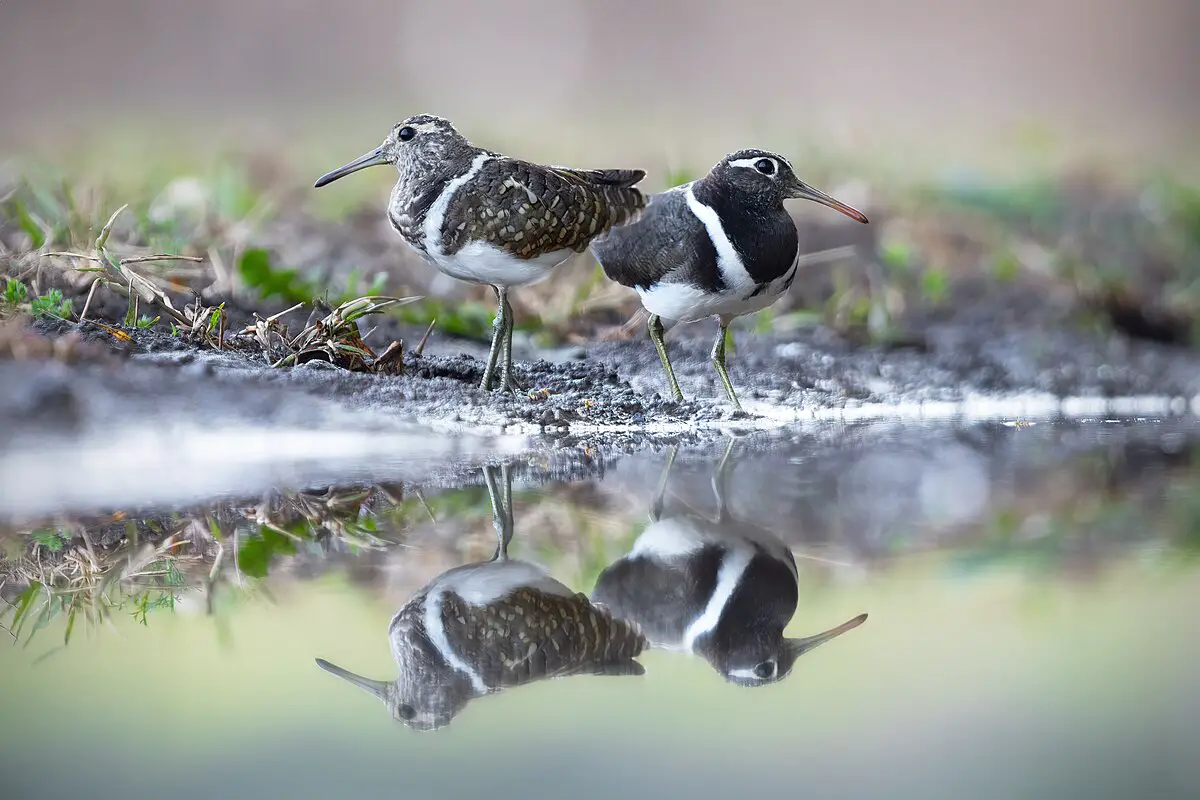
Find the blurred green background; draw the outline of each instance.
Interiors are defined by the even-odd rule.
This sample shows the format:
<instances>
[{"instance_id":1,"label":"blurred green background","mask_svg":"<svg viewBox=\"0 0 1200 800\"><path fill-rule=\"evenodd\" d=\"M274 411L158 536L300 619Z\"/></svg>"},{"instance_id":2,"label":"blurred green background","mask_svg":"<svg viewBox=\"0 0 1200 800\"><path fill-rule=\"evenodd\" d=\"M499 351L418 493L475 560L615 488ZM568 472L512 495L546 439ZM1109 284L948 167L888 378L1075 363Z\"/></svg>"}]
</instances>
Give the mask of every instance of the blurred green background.
<instances>
[{"instance_id":1,"label":"blurred green background","mask_svg":"<svg viewBox=\"0 0 1200 800\"><path fill-rule=\"evenodd\" d=\"M587 2L583 0L270 2L117 0L100 5L42 0L0 3L1 146L8 157L0 172L0 241L14 272L69 266L45 253L87 246L115 209L130 204L111 241L131 254L160 250L204 258L202 268L173 263L147 268L158 285L273 312L326 291L333 301L371 292L424 294L426 301L394 312L400 322L420 327L437 317L440 333L481 339L490 331L490 295L429 270L387 226L382 210L393 177L377 169L315 191L312 180L379 143L392 123L419 111L447 116L475 143L533 161L648 170L644 187L653 192L698 176L729 151L756 145L788 154L805 180L866 211L873 224L861 227L808 203L792 203L806 253L829 252L779 304L739 324L784 335L816 320L858 341L893 342L990 294L996 307L1042 308L1065 297L1075 320L1104 334L1116 329L1175 343L1200 342L1200 155L1199 52L1200 6L1190 0L937 3L692 0ZM634 293L607 282L588 254L550 280L513 297L521 330L542 347L618 334L637 308ZM88 282L69 273L54 284L79 313ZM29 286L31 297L46 297L47 285Z\"/></svg>"}]
</instances>

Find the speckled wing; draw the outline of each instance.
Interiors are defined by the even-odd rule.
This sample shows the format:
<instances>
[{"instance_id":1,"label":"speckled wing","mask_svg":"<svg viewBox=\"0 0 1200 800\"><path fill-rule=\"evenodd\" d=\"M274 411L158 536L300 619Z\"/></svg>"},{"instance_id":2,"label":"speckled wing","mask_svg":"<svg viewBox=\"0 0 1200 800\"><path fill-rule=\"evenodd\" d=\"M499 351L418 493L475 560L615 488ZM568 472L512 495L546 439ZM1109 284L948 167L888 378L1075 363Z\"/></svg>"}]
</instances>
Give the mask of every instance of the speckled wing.
<instances>
[{"instance_id":1,"label":"speckled wing","mask_svg":"<svg viewBox=\"0 0 1200 800\"><path fill-rule=\"evenodd\" d=\"M538 680L584 674L607 675L641 675L644 669L634 660L648 644L638 625L615 618L604 610L594 606L582 592L571 596L554 595L529 588L519 588L503 599L483 608L469 606L452 594L443 599L443 618L449 640L459 643L459 655L478 669L485 684L494 689L517 686Z\"/></svg>"},{"instance_id":2,"label":"speckled wing","mask_svg":"<svg viewBox=\"0 0 1200 800\"><path fill-rule=\"evenodd\" d=\"M591 250L610 279L627 287L646 288L658 282L690 281L705 287L715 279L720 281L716 251L703 224L688 208L684 189L678 188L651 197L647 207L635 220L612 229L591 243Z\"/></svg>"},{"instance_id":3,"label":"speckled wing","mask_svg":"<svg viewBox=\"0 0 1200 800\"><path fill-rule=\"evenodd\" d=\"M565 251L582 252L594 236L630 219L645 206L646 196L633 186L645 176L642 170L581 170L543 166L506 158L497 158L483 163L476 177L452 198L447 209L443 230L443 251L451 255L473 240L485 241L523 259L532 259L550 252Z\"/></svg>"}]
</instances>

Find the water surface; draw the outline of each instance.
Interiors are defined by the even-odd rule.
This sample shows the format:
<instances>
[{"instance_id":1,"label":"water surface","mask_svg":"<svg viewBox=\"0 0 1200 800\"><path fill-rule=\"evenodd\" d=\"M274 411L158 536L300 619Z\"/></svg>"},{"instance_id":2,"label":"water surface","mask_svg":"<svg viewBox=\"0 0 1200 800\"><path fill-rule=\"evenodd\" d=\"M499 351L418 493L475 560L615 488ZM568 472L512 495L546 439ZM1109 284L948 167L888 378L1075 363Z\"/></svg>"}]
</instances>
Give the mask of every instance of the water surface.
<instances>
[{"instance_id":1,"label":"water surface","mask_svg":"<svg viewBox=\"0 0 1200 800\"><path fill-rule=\"evenodd\" d=\"M449 797L721 797L762 794L826 797L1190 797L1199 792L1200 692L1196 607L1200 601L1200 439L1193 420L1127 420L1022 423L864 423L625 455L598 462L578 480L548 480L537 462L498 459L466 485L447 489L381 481L366 485L286 487L260 495L87 511L8 523L4 531L7 647L0 647L4 717L0 786L5 797L246 797L259 795ZM389 620L424 586L464 564L494 565L500 531L512 533L502 560L538 564L567 589L597 598L659 639L621 668L586 663L570 678L536 680L443 706L439 717L413 701L389 704L318 667L318 658L382 683L398 678L388 639ZM794 659L768 657L771 617L783 613L793 641L865 615L866 621ZM724 618L704 605L730 563L756 564L753 579L728 592L724 607L753 610ZM654 571L630 554L674 551L675 564L686 564L691 540L717 547L700 566ZM754 657L682 647L707 612L710 627ZM521 669L528 678L551 662L540 654ZM419 732L411 724L435 717L441 727Z\"/></svg>"}]
</instances>

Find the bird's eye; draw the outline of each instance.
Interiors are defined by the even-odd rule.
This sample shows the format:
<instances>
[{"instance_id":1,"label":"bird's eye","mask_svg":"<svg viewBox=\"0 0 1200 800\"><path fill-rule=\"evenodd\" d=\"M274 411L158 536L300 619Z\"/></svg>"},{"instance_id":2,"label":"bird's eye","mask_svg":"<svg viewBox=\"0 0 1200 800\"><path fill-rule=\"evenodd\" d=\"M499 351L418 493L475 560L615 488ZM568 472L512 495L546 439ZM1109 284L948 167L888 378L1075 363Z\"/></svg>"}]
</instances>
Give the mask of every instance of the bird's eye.
<instances>
[{"instance_id":1,"label":"bird's eye","mask_svg":"<svg viewBox=\"0 0 1200 800\"><path fill-rule=\"evenodd\" d=\"M763 158L756 162L755 167L759 172L765 175L773 175L776 169L774 160Z\"/></svg>"},{"instance_id":2,"label":"bird's eye","mask_svg":"<svg viewBox=\"0 0 1200 800\"><path fill-rule=\"evenodd\" d=\"M408 721L413 719L416 715L416 709L410 705L404 704L398 707L398 714L402 720Z\"/></svg>"},{"instance_id":3,"label":"bird's eye","mask_svg":"<svg viewBox=\"0 0 1200 800\"><path fill-rule=\"evenodd\" d=\"M406 142L414 138L416 134L415 129L409 126L404 126L398 130L397 136L400 141Z\"/></svg>"},{"instance_id":4,"label":"bird's eye","mask_svg":"<svg viewBox=\"0 0 1200 800\"><path fill-rule=\"evenodd\" d=\"M775 673L776 666L774 661L767 661L757 664L754 668L754 672L755 676L761 679L767 679L773 677Z\"/></svg>"}]
</instances>

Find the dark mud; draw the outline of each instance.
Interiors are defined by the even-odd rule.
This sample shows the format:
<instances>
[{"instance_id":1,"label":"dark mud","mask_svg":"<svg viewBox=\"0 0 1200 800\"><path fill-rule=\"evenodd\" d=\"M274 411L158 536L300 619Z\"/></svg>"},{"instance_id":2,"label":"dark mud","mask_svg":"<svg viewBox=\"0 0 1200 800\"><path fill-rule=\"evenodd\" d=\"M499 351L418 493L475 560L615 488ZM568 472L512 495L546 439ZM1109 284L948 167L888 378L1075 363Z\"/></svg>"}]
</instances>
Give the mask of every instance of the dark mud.
<instances>
[{"instance_id":1,"label":"dark mud","mask_svg":"<svg viewBox=\"0 0 1200 800\"><path fill-rule=\"evenodd\" d=\"M517 374L528 393L513 397L479 390L483 344L438 340L423 355L405 354L403 375L356 374L319 361L277 369L249 350L214 350L153 330L133 330L123 345L99 327L42 321L31 334L50 355L0 360L0 504L8 517L126 502L184 502L273 487L384 479L459 486L481 465L516 456L536 454L543 476L590 474L612 457L648 446L713 441L728 433L812 428L857 420L994 420L1102 419L1110 414L1173 419L1194 428L1200 407L1200 359L1187 349L1114 337L1095 339L1066 329L1011 331L931 327L923 347L857 347L818 327L787 336L739 335L730 371L748 413L737 417L722 396L708 359L709 340L696 334L670 337L672 356L688 402L663 400L661 369L651 345L643 337L559 350L534 359L519 350ZM53 344L75 339L72 355L54 357Z\"/></svg>"},{"instance_id":2,"label":"dark mud","mask_svg":"<svg viewBox=\"0 0 1200 800\"><path fill-rule=\"evenodd\" d=\"M479 390L484 343L437 337L423 355L405 353L403 375L356 374L317 360L291 368L271 368L262 355L234 348L219 352L155 330L132 330L130 343L118 344L102 328L43 321L38 327L43 336L73 335L108 347L117 356L102 363L48 364L35 361L0 362L0 412L23 434L75 431L104 419L189 418L200 426L227 421L250 425L337 425L361 430L414 426L454 432L516 432L576 437L607 433L678 432L711 427L763 427L793 419L910 414L913 407L967 406L972 403L1010 403L1009 416L1055 414L1072 401L1101 412L1110 405L1143 398L1141 409L1173 414L1192 412L1200 394L1200 355L1188 349L1113 336L1099 338L1066 328L1014 330L950 325L929 327L918 346L857 346L819 326L781 336L738 332L728 368L748 414L735 416L709 362L708 324L686 325L668 337L673 362L687 401L680 404L664 398L665 381L654 349L643 336L543 352L516 346L517 376L526 392L515 396ZM387 334L415 342L416 333L392 327Z\"/></svg>"}]
</instances>

